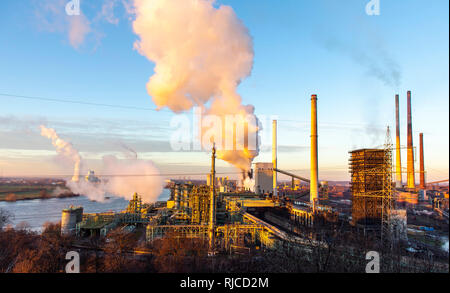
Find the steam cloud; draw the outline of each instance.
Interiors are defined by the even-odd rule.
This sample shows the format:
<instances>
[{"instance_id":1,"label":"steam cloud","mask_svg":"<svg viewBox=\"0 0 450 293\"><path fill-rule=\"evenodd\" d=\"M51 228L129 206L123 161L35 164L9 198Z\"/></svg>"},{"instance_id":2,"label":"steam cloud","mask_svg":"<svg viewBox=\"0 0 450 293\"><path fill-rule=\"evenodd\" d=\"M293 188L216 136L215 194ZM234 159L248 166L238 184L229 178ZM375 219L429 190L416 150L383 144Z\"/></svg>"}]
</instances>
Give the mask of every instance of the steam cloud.
<instances>
[{"instance_id":1,"label":"steam cloud","mask_svg":"<svg viewBox=\"0 0 450 293\"><path fill-rule=\"evenodd\" d=\"M154 74L147 83L147 90L159 110L165 106L177 113L190 110L193 106L201 106L204 114L216 115L224 122L226 115L236 115L242 125L248 125L246 133L250 139L257 138L258 126L254 112L254 107L250 105L242 105L242 98L237 92L237 87L243 79L249 76L252 70L254 54L252 40L246 27L238 18L231 7L223 5L214 8L215 0L155 0L151 1L141 0L134 0L133 11L135 15L133 29L140 39L133 45L138 52L155 63ZM252 160L258 153L258 145L250 150L243 136L236 136L233 149L218 147L217 156L243 170L249 170ZM226 126L212 131L211 140L224 142L226 137L234 136L235 129ZM203 147L209 150L211 141L202 140ZM203 134L207 130L204 121L200 121Z\"/></svg>"},{"instance_id":2,"label":"steam cloud","mask_svg":"<svg viewBox=\"0 0 450 293\"><path fill-rule=\"evenodd\" d=\"M52 143L55 147L57 152L70 159L74 164L74 173L71 181L78 181L80 172L81 157L77 150L73 147L71 143L65 141L60 138L54 129L46 127L42 125L40 127L41 131L41 135L48 138L52 140Z\"/></svg>"},{"instance_id":3,"label":"steam cloud","mask_svg":"<svg viewBox=\"0 0 450 293\"><path fill-rule=\"evenodd\" d=\"M82 180L77 182L69 182L67 185L72 192L88 196L91 200L104 201L105 195L110 194L116 196L122 197L128 200L132 199L133 194L136 192L142 197L143 202L148 203L155 202L163 189L163 181L158 170L151 161L131 159L120 160L113 156L104 156L103 161L102 173L109 176L106 178L102 178L101 182L97 183Z\"/></svg>"},{"instance_id":4,"label":"steam cloud","mask_svg":"<svg viewBox=\"0 0 450 293\"><path fill-rule=\"evenodd\" d=\"M110 175L106 179L102 178L101 182L91 182L87 180L79 180L80 170L82 159L78 151L74 148L72 144L61 139L54 129L40 125L41 135L50 139L55 147L57 152L65 157L70 159L74 164L74 174L71 181L66 184L69 189L74 193L88 196L91 200L104 201L105 195L109 194L130 200L136 191L142 198L143 202L148 203L155 202L163 189L163 180L158 169L154 165L151 161L139 160L137 158L120 160L113 156L107 156L103 157L103 163L102 174Z\"/></svg>"},{"instance_id":5,"label":"steam cloud","mask_svg":"<svg viewBox=\"0 0 450 293\"><path fill-rule=\"evenodd\" d=\"M255 190L255 180L253 179L248 178L250 177L246 177L243 182L243 183L245 190L250 190L248 191L254 192Z\"/></svg>"},{"instance_id":6,"label":"steam cloud","mask_svg":"<svg viewBox=\"0 0 450 293\"><path fill-rule=\"evenodd\" d=\"M63 33L67 35L69 43L73 48L78 49L84 42L89 34L94 33L91 23L85 15L80 10L80 15L74 15L70 16L65 13L65 7L69 1L63 0L44 0L42 1L35 1L35 12L38 22L38 27L42 30L46 31Z\"/></svg>"}]
</instances>

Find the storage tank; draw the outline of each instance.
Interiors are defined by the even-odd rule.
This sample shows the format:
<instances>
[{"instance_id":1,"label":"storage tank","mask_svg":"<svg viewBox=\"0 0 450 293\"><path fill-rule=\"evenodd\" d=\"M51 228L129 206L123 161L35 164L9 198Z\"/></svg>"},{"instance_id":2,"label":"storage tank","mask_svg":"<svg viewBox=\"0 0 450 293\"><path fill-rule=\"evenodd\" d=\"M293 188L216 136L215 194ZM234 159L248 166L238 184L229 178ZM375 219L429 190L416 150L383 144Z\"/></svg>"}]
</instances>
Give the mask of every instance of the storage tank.
<instances>
[{"instance_id":1,"label":"storage tank","mask_svg":"<svg viewBox=\"0 0 450 293\"><path fill-rule=\"evenodd\" d=\"M83 208L81 207L76 207L70 206L72 207L62 210L61 223L61 233L63 234L70 235L75 234L76 228L76 224L82 221L83 213Z\"/></svg>"}]
</instances>

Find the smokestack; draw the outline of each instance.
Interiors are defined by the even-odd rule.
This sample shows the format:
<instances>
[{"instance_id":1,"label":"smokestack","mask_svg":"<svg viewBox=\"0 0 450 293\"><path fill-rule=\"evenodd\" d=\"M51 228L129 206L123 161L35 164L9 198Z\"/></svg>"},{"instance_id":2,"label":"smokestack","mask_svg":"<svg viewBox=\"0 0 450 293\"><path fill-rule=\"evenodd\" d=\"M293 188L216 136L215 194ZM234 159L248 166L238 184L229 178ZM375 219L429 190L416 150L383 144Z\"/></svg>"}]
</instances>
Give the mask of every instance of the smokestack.
<instances>
[{"instance_id":1,"label":"smokestack","mask_svg":"<svg viewBox=\"0 0 450 293\"><path fill-rule=\"evenodd\" d=\"M425 189L426 185L425 184L425 179L424 162L424 154L423 137L423 133L420 133L420 189Z\"/></svg>"},{"instance_id":2,"label":"smokestack","mask_svg":"<svg viewBox=\"0 0 450 293\"><path fill-rule=\"evenodd\" d=\"M56 147L56 151L61 154L71 159L74 163L74 173L72 179L73 182L78 182L79 180L80 169L81 161L81 157L79 153L73 146L71 143L67 142L60 138L54 129L50 128L40 125L41 135L48 138L52 140L52 144Z\"/></svg>"},{"instance_id":3,"label":"smokestack","mask_svg":"<svg viewBox=\"0 0 450 293\"><path fill-rule=\"evenodd\" d=\"M401 159L401 154L400 147L401 149L400 136L400 128L399 101L399 97L398 93L395 97L396 117L396 188L402 188L402 180Z\"/></svg>"},{"instance_id":4,"label":"smokestack","mask_svg":"<svg viewBox=\"0 0 450 293\"><path fill-rule=\"evenodd\" d=\"M212 151L211 172L210 199L210 212L209 217L210 215L209 224L209 244L210 252L212 253L214 252L215 236L215 216L216 212L215 207L216 202L215 199L215 164L216 152L215 143L214 143Z\"/></svg>"},{"instance_id":5,"label":"smokestack","mask_svg":"<svg viewBox=\"0 0 450 293\"><path fill-rule=\"evenodd\" d=\"M407 94L407 187L411 189L415 189L415 183L414 162L413 139L412 129L411 96L411 91L408 91Z\"/></svg>"},{"instance_id":6,"label":"smokestack","mask_svg":"<svg viewBox=\"0 0 450 293\"><path fill-rule=\"evenodd\" d=\"M273 120L273 130L272 153L273 173L273 195L274 197L277 196L277 173L275 170L277 167L277 120Z\"/></svg>"},{"instance_id":7,"label":"smokestack","mask_svg":"<svg viewBox=\"0 0 450 293\"><path fill-rule=\"evenodd\" d=\"M311 160L310 173L311 171L310 178L310 201L313 205L313 209L315 209L315 205L318 198L318 147L317 143L318 139L317 128L317 95L312 95L311 98Z\"/></svg>"}]
</instances>

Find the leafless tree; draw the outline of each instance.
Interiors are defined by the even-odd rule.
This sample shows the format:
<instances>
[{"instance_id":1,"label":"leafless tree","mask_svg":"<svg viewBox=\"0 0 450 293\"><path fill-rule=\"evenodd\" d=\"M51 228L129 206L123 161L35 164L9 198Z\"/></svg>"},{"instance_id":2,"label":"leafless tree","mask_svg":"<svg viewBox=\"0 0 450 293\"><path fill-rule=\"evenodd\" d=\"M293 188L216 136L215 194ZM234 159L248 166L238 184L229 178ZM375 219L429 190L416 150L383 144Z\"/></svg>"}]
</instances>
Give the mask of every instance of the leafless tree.
<instances>
[{"instance_id":1,"label":"leafless tree","mask_svg":"<svg viewBox=\"0 0 450 293\"><path fill-rule=\"evenodd\" d=\"M4 226L5 226L9 223L10 223L13 217L13 214L10 212L4 209L0 208L0 230L2 230Z\"/></svg>"}]
</instances>

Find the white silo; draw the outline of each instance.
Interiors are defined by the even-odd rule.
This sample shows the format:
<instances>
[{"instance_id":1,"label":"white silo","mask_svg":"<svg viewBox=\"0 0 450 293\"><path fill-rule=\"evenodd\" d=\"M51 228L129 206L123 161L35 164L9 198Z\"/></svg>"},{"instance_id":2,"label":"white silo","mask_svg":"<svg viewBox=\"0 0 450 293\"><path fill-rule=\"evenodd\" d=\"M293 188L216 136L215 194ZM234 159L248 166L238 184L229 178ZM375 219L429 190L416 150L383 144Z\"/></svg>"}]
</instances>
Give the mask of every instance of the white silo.
<instances>
[{"instance_id":1,"label":"white silo","mask_svg":"<svg viewBox=\"0 0 450 293\"><path fill-rule=\"evenodd\" d=\"M83 209L82 207L74 207L70 206L72 207L62 210L61 223L61 233L67 235L71 234L75 234L76 228L76 224L82 221Z\"/></svg>"}]
</instances>

